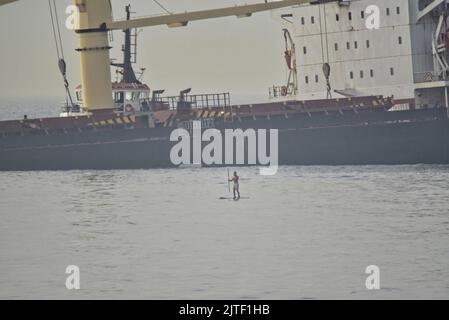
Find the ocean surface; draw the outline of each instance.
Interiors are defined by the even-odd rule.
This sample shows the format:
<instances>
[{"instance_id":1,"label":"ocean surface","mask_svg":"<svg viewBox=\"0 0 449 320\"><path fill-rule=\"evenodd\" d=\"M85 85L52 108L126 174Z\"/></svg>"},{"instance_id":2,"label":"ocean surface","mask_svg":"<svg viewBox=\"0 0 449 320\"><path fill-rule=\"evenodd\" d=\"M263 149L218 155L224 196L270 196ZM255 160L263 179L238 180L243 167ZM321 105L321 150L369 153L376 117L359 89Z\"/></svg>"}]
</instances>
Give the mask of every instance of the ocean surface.
<instances>
[{"instance_id":1,"label":"ocean surface","mask_svg":"<svg viewBox=\"0 0 449 320\"><path fill-rule=\"evenodd\" d=\"M226 168L186 168L162 170L40 172L0 172L0 299L294 299L449 299L449 166L417 166L306 167L281 167L275 176L260 176L257 167L238 168L242 196L250 198L238 201L218 199L229 194ZM68 276L65 272L68 265L77 265L80 270L80 290L68 290L65 283ZM364 284L368 276L365 271L371 264L380 268L380 290L368 290Z\"/></svg>"}]
</instances>

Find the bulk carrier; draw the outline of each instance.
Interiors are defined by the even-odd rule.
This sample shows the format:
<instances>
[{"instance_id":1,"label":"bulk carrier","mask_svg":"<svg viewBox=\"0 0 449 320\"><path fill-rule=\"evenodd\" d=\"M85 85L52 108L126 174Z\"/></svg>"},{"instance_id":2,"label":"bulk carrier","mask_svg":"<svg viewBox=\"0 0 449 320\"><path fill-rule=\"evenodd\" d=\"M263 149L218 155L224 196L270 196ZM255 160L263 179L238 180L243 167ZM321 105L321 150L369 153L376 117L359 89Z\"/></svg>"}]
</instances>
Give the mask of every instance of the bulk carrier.
<instances>
[{"instance_id":1,"label":"bulk carrier","mask_svg":"<svg viewBox=\"0 0 449 320\"><path fill-rule=\"evenodd\" d=\"M78 11L76 34L78 38L82 84L76 90L75 100L68 103L58 118L25 119L0 122L0 170L138 169L176 166L170 160L170 153L176 142L170 141L170 135L177 127L191 130L195 121L200 121L203 129L214 128L222 132L226 129L278 129L278 160L280 165L357 165L380 164L449 164L449 128L448 111L449 63L448 4L446 0L360 0L320 1L288 0L187 13L132 19L128 6L126 20L113 20L111 4L106 0L72 0ZM286 42L284 55L289 76L285 84L270 87L268 103L233 105L229 93L205 94L192 94L190 89L182 90L178 96L166 97L163 90L156 90L141 82L133 70L136 48L136 28L158 25L173 27L186 26L190 21L231 15L242 17L271 9L272 16L280 21L280 41ZM108 33L112 30L124 30L123 62L111 63L109 56L110 47ZM111 65L119 70L120 79L111 82ZM60 60L60 68L65 76L65 62ZM0 5L14 1L0 0ZM239 165L250 164L246 158Z\"/></svg>"}]
</instances>

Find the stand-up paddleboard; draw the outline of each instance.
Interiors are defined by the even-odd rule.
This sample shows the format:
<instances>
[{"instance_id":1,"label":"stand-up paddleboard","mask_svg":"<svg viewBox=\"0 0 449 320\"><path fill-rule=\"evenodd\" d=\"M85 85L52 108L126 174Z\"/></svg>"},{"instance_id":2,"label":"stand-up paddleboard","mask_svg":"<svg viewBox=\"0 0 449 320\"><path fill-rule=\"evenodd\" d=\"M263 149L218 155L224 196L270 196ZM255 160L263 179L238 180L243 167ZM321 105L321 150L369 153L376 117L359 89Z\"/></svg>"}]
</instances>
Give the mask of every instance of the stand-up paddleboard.
<instances>
[{"instance_id":1,"label":"stand-up paddleboard","mask_svg":"<svg viewBox=\"0 0 449 320\"><path fill-rule=\"evenodd\" d=\"M234 199L234 197L230 196L232 197L220 197L219 200L236 200L234 201L243 200L250 199L250 197L242 197Z\"/></svg>"}]
</instances>

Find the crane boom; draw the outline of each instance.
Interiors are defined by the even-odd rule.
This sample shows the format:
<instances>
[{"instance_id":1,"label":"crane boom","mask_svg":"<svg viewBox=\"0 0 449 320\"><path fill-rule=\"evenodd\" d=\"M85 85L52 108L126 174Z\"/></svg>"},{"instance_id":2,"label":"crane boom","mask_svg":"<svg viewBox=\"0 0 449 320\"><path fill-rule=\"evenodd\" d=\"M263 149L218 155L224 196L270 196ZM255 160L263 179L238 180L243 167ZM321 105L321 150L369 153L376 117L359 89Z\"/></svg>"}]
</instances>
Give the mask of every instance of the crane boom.
<instances>
[{"instance_id":1,"label":"crane boom","mask_svg":"<svg viewBox=\"0 0 449 320\"><path fill-rule=\"evenodd\" d=\"M185 26L188 22L193 21L231 16L244 17L249 17L254 13L271 10L282 8L312 1L310 0L283 0L281 1L277 1L255 4L238 6L200 11L175 14L167 14L130 20L121 20L113 21L107 25L107 28L111 30L120 30L132 28L149 27L151 26L166 25L170 27Z\"/></svg>"}]
</instances>

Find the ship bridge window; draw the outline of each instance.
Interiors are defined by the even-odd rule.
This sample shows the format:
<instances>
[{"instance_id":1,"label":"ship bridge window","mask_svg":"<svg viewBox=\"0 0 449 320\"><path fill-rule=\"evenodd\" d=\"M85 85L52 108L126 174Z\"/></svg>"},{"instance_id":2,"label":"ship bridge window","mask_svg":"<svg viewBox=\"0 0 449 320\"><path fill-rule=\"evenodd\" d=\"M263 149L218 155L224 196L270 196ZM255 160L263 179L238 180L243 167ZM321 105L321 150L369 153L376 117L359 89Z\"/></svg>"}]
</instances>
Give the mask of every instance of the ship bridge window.
<instances>
[{"instance_id":1,"label":"ship bridge window","mask_svg":"<svg viewBox=\"0 0 449 320\"><path fill-rule=\"evenodd\" d=\"M141 96L141 92L133 92L132 95L132 100L135 101L139 100L139 99Z\"/></svg>"},{"instance_id":2,"label":"ship bridge window","mask_svg":"<svg viewBox=\"0 0 449 320\"><path fill-rule=\"evenodd\" d=\"M123 103L124 101L124 96L123 92L115 92L115 96L114 99L116 103Z\"/></svg>"},{"instance_id":3,"label":"ship bridge window","mask_svg":"<svg viewBox=\"0 0 449 320\"><path fill-rule=\"evenodd\" d=\"M133 93L128 91L125 93L125 99L129 101L133 100Z\"/></svg>"},{"instance_id":4,"label":"ship bridge window","mask_svg":"<svg viewBox=\"0 0 449 320\"><path fill-rule=\"evenodd\" d=\"M141 92L140 95L140 99L145 99L149 98L149 93L145 91L143 92Z\"/></svg>"}]
</instances>

